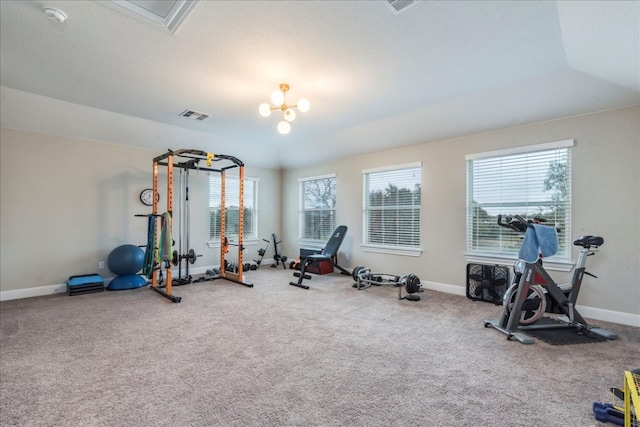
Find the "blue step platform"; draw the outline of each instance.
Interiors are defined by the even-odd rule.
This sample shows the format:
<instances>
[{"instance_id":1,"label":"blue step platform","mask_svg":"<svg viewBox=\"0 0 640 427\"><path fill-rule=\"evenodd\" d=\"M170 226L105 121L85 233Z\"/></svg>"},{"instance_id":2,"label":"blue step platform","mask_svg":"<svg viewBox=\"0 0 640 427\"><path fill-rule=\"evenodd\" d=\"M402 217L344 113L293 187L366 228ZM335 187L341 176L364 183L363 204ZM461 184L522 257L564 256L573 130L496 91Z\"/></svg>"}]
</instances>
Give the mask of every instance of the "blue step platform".
<instances>
[{"instance_id":1,"label":"blue step platform","mask_svg":"<svg viewBox=\"0 0 640 427\"><path fill-rule=\"evenodd\" d=\"M89 274L85 275L70 276L66 283L67 285L67 292L69 296L104 291L104 279L98 274Z\"/></svg>"}]
</instances>

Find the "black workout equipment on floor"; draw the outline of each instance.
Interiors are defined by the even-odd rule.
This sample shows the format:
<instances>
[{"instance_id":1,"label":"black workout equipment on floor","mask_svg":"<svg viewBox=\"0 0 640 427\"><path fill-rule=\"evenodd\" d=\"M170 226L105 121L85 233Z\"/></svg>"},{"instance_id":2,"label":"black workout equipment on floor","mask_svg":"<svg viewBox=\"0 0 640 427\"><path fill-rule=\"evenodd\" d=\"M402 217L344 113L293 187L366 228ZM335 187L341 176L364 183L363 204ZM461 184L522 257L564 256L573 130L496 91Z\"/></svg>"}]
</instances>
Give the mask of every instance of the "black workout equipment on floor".
<instances>
[{"instance_id":1,"label":"black workout equipment on floor","mask_svg":"<svg viewBox=\"0 0 640 427\"><path fill-rule=\"evenodd\" d=\"M261 239L265 242L267 242L267 244L265 248L261 248L258 250L258 254L260 258L258 260L254 260L255 266L256 264L256 269L259 268L266 253L270 245L271 241L272 240L266 239Z\"/></svg>"},{"instance_id":2,"label":"black workout equipment on floor","mask_svg":"<svg viewBox=\"0 0 640 427\"><path fill-rule=\"evenodd\" d=\"M275 249L274 258L275 264L272 265L272 267L276 268L279 264L281 261L283 269L286 269L286 264L285 264L288 258L287 256L282 255L279 244L283 241L279 241L276 234L275 233L271 235L274 243L274 251Z\"/></svg>"},{"instance_id":3,"label":"black workout equipment on floor","mask_svg":"<svg viewBox=\"0 0 640 427\"><path fill-rule=\"evenodd\" d=\"M420 280L415 274L410 274L401 276L384 273L375 273L369 268L362 266L356 266L352 272L352 276L355 281L353 287L359 290L367 289L372 286L392 286L398 288L398 299L404 299L412 301L418 301L422 298L414 293L422 292ZM405 287L406 295L402 297L402 289Z\"/></svg>"},{"instance_id":4,"label":"black workout equipment on floor","mask_svg":"<svg viewBox=\"0 0 640 427\"><path fill-rule=\"evenodd\" d=\"M290 282L290 285L306 289L310 288L302 283L304 279L311 279L311 276L306 273L308 266L316 262L325 261L331 261L334 268L336 268L340 270L342 274L350 275L352 274L337 264L337 253L343 241L347 231L347 226L341 225L336 228L320 254L311 254L300 260L300 272L294 272L294 276L299 278L297 282Z\"/></svg>"},{"instance_id":5,"label":"black workout equipment on floor","mask_svg":"<svg viewBox=\"0 0 640 427\"><path fill-rule=\"evenodd\" d=\"M535 329L527 329L526 333L532 338L546 342L548 344L556 346L563 345L569 345L594 343L607 341L607 338L589 332L589 331L576 328L569 328L561 321L545 316L538 320L535 325L539 327Z\"/></svg>"},{"instance_id":6,"label":"black workout equipment on floor","mask_svg":"<svg viewBox=\"0 0 640 427\"><path fill-rule=\"evenodd\" d=\"M509 286L509 270L506 266L477 264L471 263L467 265L467 271L466 294L467 298L477 301L489 302L498 305L502 304L503 297Z\"/></svg>"},{"instance_id":7,"label":"black workout equipment on floor","mask_svg":"<svg viewBox=\"0 0 640 427\"><path fill-rule=\"evenodd\" d=\"M512 284L503 297L503 310L500 319L485 320L484 327L491 327L505 334L509 340L514 339L524 344L533 344L536 340L524 332L531 330L565 328L575 328L580 334L600 336L608 340L618 339L618 334L589 325L576 308L576 303L584 275L595 276L585 271L587 257L594 254L605 241L602 237L589 235L578 238L573 244L581 247L570 284L558 285L543 267L542 255L551 256L557 252L557 235L554 228L538 223L532 223L519 216L506 216L498 215L498 225L520 232L526 232L517 261L514 266L514 278ZM543 317L544 313L557 312L562 315L551 318Z\"/></svg>"}]
</instances>

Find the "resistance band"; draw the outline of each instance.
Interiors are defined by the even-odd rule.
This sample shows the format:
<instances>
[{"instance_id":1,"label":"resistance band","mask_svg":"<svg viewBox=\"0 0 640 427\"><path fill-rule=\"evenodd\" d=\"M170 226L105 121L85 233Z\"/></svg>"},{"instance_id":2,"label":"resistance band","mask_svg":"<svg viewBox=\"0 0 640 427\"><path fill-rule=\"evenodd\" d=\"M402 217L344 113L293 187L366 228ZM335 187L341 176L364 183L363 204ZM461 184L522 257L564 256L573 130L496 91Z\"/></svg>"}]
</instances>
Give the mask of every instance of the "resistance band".
<instances>
[{"instance_id":1,"label":"resistance band","mask_svg":"<svg viewBox=\"0 0 640 427\"><path fill-rule=\"evenodd\" d=\"M153 214L148 217L148 232L143 269L143 274L149 278L151 278L154 267L155 262L154 258L154 254L156 246L156 231L155 233L156 218Z\"/></svg>"}]
</instances>

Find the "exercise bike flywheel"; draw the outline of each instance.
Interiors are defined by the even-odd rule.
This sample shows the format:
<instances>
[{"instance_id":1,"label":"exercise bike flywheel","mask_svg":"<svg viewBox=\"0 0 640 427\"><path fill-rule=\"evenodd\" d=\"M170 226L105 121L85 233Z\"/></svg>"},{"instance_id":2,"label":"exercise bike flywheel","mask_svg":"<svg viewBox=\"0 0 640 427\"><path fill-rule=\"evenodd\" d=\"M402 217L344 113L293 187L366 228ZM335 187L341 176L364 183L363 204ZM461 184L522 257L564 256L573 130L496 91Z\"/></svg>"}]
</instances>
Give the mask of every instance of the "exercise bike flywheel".
<instances>
[{"instance_id":1,"label":"exercise bike flywheel","mask_svg":"<svg viewBox=\"0 0 640 427\"><path fill-rule=\"evenodd\" d=\"M544 314L546 310L546 296L543 288L538 285L531 285L528 290L526 299L522 304L521 313L519 321L519 325L529 325L538 321ZM503 308L508 318L516 301L518 287L518 283L513 283L503 297Z\"/></svg>"}]
</instances>

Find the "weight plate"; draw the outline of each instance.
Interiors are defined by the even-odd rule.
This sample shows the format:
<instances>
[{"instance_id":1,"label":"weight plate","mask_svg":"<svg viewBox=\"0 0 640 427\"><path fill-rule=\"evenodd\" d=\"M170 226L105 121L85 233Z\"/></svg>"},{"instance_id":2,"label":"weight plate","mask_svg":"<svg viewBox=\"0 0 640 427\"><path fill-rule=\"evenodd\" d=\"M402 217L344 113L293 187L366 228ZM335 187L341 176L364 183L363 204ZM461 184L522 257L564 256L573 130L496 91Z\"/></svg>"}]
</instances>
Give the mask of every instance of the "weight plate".
<instances>
[{"instance_id":1,"label":"weight plate","mask_svg":"<svg viewBox=\"0 0 640 427\"><path fill-rule=\"evenodd\" d=\"M352 273L352 277L356 282L358 279L358 277L360 270L364 269L364 266L357 266L353 269Z\"/></svg>"},{"instance_id":2,"label":"weight plate","mask_svg":"<svg viewBox=\"0 0 640 427\"><path fill-rule=\"evenodd\" d=\"M188 259L189 263L194 264L196 261L196 255L194 250L192 249L190 249L188 253Z\"/></svg>"},{"instance_id":3,"label":"weight plate","mask_svg":"<svg viewBox=\"0 0 640 427\"><path fill-rule=\"evenodd\" d=\"M410 294L418 292L420 289L420 280L417 276L413 274L409 274L406 279L406 291Z\"/></svg>"},{"instance_id":4,"label":"weight plate","mask_svg":"<svg viewBox=\"0 0 640 427\"><path fill-rule=\"evenodd\" d=\"M178 265L178 254L177 250L174 250L172 254L172 263L174 266Z\"/></svg>"}]
</instances>

